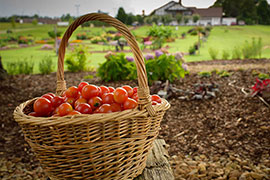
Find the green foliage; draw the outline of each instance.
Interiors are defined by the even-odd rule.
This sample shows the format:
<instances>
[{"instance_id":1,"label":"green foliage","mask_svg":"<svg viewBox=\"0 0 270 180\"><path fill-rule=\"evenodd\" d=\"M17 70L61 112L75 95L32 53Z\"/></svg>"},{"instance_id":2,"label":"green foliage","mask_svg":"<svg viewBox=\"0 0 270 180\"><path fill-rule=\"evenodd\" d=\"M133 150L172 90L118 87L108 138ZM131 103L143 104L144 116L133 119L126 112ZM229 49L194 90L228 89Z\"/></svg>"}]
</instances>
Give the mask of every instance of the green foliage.
<instances>
[{"instance_id":1,"label":"green foliage","mask_svg":"<svg viewBox=\"0 0 270 180\"><path fill-rule=\"evenodd\" d=\"M67 65L68 70L72 72L77 72L86 70L87 60L87 48L82 46L78 46L80 47L76 47L74 51L69 55L65 62Z\"/></svg>"},{"instance_id":2,"label":"green foliage","mask_svg":"<svg viewBox=\"0 0 270 180\"><path fill-rule=\"evenodd\" d=\"M111 81L130 80L132 80L136 79L136 66L134 62L130 62L125 58L125 54L121 53L122 54L114 55L110 55L104 63L100 64L99 68L97 70L97 76L101 78L102 80L106 82Z\"/></svg>"},{"instance_id":3,"label":"green foliage","mask_svg":"<svg viewBox=\"0 0 270 180\"><path fill-rule=\"evenodd\" d=\"M38 23L38 21L35 17L32 22L33 25L37 25Z\"/></svg>"},{"instance_id":4,"label":"green foliage","mask_svg":"<svg viewBox=\"0 0 270 180\"><path fill-rule=\"evenodd\" d=\"M197 74L201 77L209 77L213 74L210 72L206 71L202 71Z\"/></svg>"},{"instance_id":5,"label":"green foliage","mask_svg":"<svg viewBox=\"0 0 270 180\"><path fill-rule=\"evenodd\" d=\"M192 17L193 22L196 23L200 18L201 17L197 14L194 14Z\"/></svg>"},{"instance_id":6,"label":"green foliage","mask_svg":"<svg viewBox=\"0 0 270 180\"><path fill-rule=\"evenodd\" d=\"M228 71L223 70L216 73L221 77L228 77L232 75L233 74L228 72Z\"/></svg>"},{"instance_id":7,"label":"green foliage","mask_svg":"<svg viewBox=\"0 0 270 180\"><path fill-rule=\"evenodd\" d=\"M145 62L146 63L146 67L148 79L150 83L153 81L159 80L164 81L168 80L171 82L181 78L184 78L185 76L188 72L184 70L182 66L182 62L175 59L175 57L171 55L162 54L154 59L150 59Z\"/></svg>"},{"instance_id":8,"label":"green foliage","mask_svg":"<svg viewBox=\"0 0 270 180\"><path fill-rule=\"evenodd\" d=\"M164 37L159 37L161 38L155 38L155 39L152 44L152 48L153 50L162 48L163 44L166 42Z\"/></svg>"},{"instance_id":9,"label":"green foliage","mask_svg":"<svg viewBox=\"0 0 270 180\"><path fill-rule=\"evenodd\" d=\"M247 59L261 57L262 50L263 46L262 47L262 42L261 37L260 39L259 37L257 42L255 38L252 38L252 42L250 43L247 41L246 40L242 48L243 58Z\"/></svg>"},{"instance_id":10,"label":"green foliage","mask_svg":"<svg viewBox=\"0 0 270 180\"><path fill-rule=\"evenodd\" d=\"M161 16L161 21L164 23L162 24L168 25L171 21L172 23L173 18L171 14L168 14Z\"/></svg>"},{"instance_id":11,"label":"green foliage","mask_svg":"<svg viewBox=\"0 0 270 180\"><path fill-rule=\"evenodd\" d=\"M259 73L258 76L258 78L262 80L269 79L270 79L270 75L263 73Z\"/></svg>"},{"instance_id":12,"label":"green foliage","mask_svg":"<svg viewBox=\"0 0 270 180\"><path fill-rule=\"evenodd\" d=\"M190 35L195 36L199 33L195 30L194 30L192 31L191 31Z\"/></svg>"},{"instance_id":13,"label":"green foliage","mask_svg":"<svg viewBox=\"0 0 270 180\"><path fill-rule=\"evenodd\" d=\"M242 57L241 53L241 49L238 47L234 47L233 51L232 52L232 59L241 59L241 55Z\"/></svg>"},{"instance_id":14,"label":"green foliage","mask_svg":"<svg viewBox=\"0 0 270 180\"><path fill-rule=\"evenodd\" d=\"M39 69L42 75L43 74L51 74L49 73L53 72L54 67L53 65L53 61L51 56L45 56L39 63Z\"/></svg>"},{"instance_id":15,"label":"green foliage","mask_svg":"<svg viewBox=\"0 0 270 180\"><path fill-rule=\"evenodd\" d=\"M223 50L222 53L222 59L224 60L228 60L230 56L230 55L229 51L225 50Z\"/></svg>"},{"instance_id":16,"label":"green foliage","mask_svg":"<svg viewBox=\"0 0 270 180\"><path fill-rule=\"evenodd\" d=\"M189 17L188 16L184 16L184 22L186 25L189 21Z\"/></svg>"},{"instance_id":17,"label":"green foliage","mask_svg":"<svg viewBox=\"0 0 270 180\"><path fill-rule=\"evenodd\" d=\"M208 51L210 55L213 60L216 60L219 52L218 50L213 48L209 48Z\"/></svg>"},{"instance_id":18,"label":"green foliage","mask_svg":"<svg viewBox=\"0 0 270 180\"><path fill-rule=\"evenodd\" d=\"M179 25L181 23L183 18L182 14L177 14L176 17L175 17Z\"/></svg>"},{"instance_id":19,"label":"green foliage","mask_svg":"<svg viewBox=\"0 0 270 180\"><path fill-rule=\"evenodd\" d=\"M49 38L50 37L54 39L56 34L57 37L60 37L62 33L63 32L57 31L55 35L55 31L48 31Z\"/></svg>"},{"instance_id":20,"label":"green foliage","mask_svg":"<svg viewBox=\"0 0 270 180\"><path fill-rule=\"evenodd\" d=\"M167 39L171 37L172 37L172 30L164 26L161 26L153 25L149 30L147 34L149 35L147 36L150 36L158 38L162 38L163 37Z\"/></svg>"},{"instance_id":21,"label":"green foliage","mask_svg":"<svg viewBox=\"0 0 270 180\"><path fill-rule=\"evenodd\" d=\"M189 51L190 56L191 55L195 55L196 51L196 48L194 46L190 46Z\"/></svg>"},{"instance_id":22,"label":"green foliage","mask_svg":"<svg viewBox=\"0 0 270 180\"><path fill-rule=\"evenodd\" d=\"M15 62L8 62L6 65L6 69L8 73L8 74L12 75L21 74L31 74L33 73L34 63L33 61L29 61L26 57L24 60L20 60Z\"/></svg>"},{"instance_id":23,"label":"green foliage","mask_svg":"<svg viewBox=\"0 0 270 180\"><path fill-rule=\"evenodd\" d=\"M16 23L15 16L12 16L11 19L10 23L11 21L11 24L12 28L16 28Z\"/></svg>"},{"instance_id":24,"label":"green foliage","mask_svg":"<svg viewBox=\"0 0 270 180\"><path fill-rule=\"evenodd\" d=\"M118 12L116 16L116 20L117 19L123 23L126 23L127 17L127 15L123 7L120 7L118 10Z\"/></svg>"},{"instance_id":25,"label":"green foliage","mask_svg":"<svg viewBox=\"0 0 270 180\"><path fill-rule=\"evenodd\" d=\"M260 0L258 6L257 5L257 10L258 20L259 24L268 25L270 24L270 6L266 0Z\"/></svg>"}]
</instances>

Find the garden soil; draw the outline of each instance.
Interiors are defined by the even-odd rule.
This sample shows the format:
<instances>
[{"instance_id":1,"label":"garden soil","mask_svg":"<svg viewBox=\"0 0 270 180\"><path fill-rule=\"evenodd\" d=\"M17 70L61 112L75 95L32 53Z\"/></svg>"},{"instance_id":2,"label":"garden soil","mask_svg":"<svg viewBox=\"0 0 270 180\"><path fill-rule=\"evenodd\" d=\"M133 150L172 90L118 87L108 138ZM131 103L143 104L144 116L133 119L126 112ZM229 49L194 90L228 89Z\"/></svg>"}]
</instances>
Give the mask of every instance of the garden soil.
<instances>
[{"instance_id":1,"label":"garden soil","mask_svg":"<svg viewBox=\"0 0 270 180\"><path fill-rule=\"evenodd\" d=\"M242 87L246 92L250 92L250 88L255 82L257 72L269 73L270 60L254 60L244 61L237 60L235 61L216 61L188 63L191 70L190 74L170 85L176 88L184 90L192 90L195 83L209 83L216 82L219 86L219 91L215 98L200 100L185 100L175 97L167 100L171 103L171 108L167 111L162 122L159 137L165 140L168 145L171 165L175 175L175 179L215 179L270 179L270 123L269 119L270 115L270 108L265 105L258 97L248 97L241 90ZM21 75L13 76L0 82L0 112L1 116L0 123L0 179L46 179L46 176L39 163L23 137L22 131L13 118L13 112L16 106L23 102L32 98L40 96L48 92L54 92L56 85L56 73L48 75ZM117 87L126 84L133 86L137 85L137 81L127 81L112 83L106 83L97 78L94 73L89 73L95 77L91 79L85 79L89 72L75 73L67 73L64 74L67 81L67 86L78 85L80 81L84 80L97 85L105 85ZM225 66L233 64L233 70L229 70L232 76L226 77L221 77L217 74L213 73L211 77L201 77L191 71L194 67L203 69L207 65L208 69L214 66L221 65Z\"/></svg>"}]
</instances>

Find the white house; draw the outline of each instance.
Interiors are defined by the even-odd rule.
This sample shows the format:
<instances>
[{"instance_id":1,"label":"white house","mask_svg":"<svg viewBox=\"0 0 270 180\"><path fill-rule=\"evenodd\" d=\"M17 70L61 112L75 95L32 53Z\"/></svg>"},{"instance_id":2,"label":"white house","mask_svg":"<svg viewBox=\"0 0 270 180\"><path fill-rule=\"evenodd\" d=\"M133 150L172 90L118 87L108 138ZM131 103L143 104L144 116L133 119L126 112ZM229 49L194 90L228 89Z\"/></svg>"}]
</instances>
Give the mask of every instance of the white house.
<instances>
[{"instance_id":1,"label":"white house","mask_svg":"<svg viewBox=\"0 0 270 180\"><path fill-rule=\"evenodd\" d=\"M237 18L228 17L224 17L223 19L222 17L222 25L227 25L228 26L237 24Z\"/></svg>"}]
</instances>

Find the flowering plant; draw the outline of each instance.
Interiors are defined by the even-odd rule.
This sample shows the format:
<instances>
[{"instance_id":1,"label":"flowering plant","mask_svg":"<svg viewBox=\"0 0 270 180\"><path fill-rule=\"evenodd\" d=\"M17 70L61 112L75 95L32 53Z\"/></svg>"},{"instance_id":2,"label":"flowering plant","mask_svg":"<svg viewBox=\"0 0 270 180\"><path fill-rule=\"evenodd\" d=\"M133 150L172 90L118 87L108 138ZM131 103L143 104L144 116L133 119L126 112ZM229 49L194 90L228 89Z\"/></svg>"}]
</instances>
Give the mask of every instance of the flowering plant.
<instances>
[{"instance_id":1,"label":"flowering plant","mask_svg":"<svg viewBox=\"0 0 270 180\"><path fill-rule=\"evenodd\" d=\"M266 96L264 95L265 93L268 94L270 93L270 79L261 80L257 79L256 78L256 82L255 84L252 88L253 92L251 94L252 96L259 95Z\"/></svg>"}]
</instances>

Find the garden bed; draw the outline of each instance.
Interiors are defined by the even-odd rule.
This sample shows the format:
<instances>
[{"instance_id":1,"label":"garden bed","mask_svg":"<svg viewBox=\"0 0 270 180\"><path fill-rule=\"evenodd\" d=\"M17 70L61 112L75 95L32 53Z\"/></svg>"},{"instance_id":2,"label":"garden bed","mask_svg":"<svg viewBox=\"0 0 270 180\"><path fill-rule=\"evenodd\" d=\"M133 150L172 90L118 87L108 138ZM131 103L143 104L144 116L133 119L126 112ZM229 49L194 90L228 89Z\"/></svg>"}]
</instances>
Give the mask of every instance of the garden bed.
<instances>
[{"instance_id":1,"label":"garden bed","mask_svg":"<svg viewBox=\"0 0 270 180\"><path fill-rule=\"evenodd\" d=\"M241 177L245 173L246 177L269 178L270 159L269 154L270 149L269 128L269 119L270 109L256 97L246 97L237 86L244 87L247 92L255 82L256 77L252 73L253 69L241 69L231 71L231 76L222 78L214 73L211 77L201 77L196 74L191 74L171 85L184 90L191 89L194 83L202 82L207 83L214 82L219 84L219 92L216 98L205 100L183 100L175 98L169 100L172 106L166 113L162 122L159 138L163 138L169 146L169 152L176 179L185 179L193 177L198 177L207 179L215 177ZM46 93L55 91L55 73L48 75L22 75L14 76L0 82L0 102L1 100L0 111L1 116L0 123L0 179L44 179L44 173L29 147L23 138L22 132L17 124L13 119L12 114L16 106L25 101L32 98ZM76 85L89 73L66 73L67 86ZM126 82L104 83L97 78L88 80L90 83L99 85L103 84L117 87L126 84L136 87L137 81ZM263 73L269 73L268 69L255 69ZM237 64L241 61L229 61ZM230 82L234 82L232 86L228 85ZM253 60L252 64L260 61Z\"/></svg>"}]
</instances>

